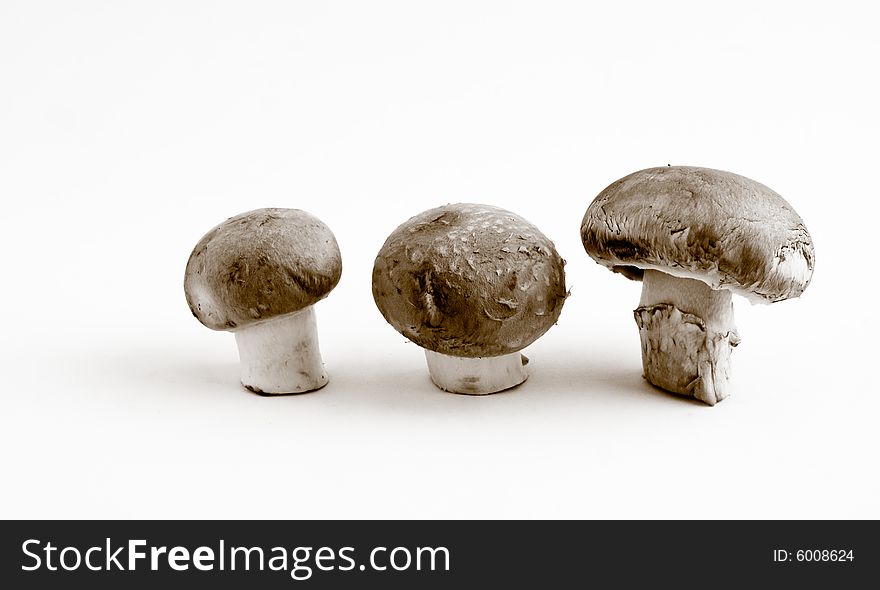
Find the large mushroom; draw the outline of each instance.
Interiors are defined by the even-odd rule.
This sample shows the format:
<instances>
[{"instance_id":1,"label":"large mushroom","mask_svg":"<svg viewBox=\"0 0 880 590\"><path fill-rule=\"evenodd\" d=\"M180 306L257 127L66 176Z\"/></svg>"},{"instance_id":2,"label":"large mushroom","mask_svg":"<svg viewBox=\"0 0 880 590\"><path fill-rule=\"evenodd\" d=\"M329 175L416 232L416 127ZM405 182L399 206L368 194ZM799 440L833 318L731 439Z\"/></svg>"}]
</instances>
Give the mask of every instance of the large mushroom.
<instances>
[{"instance_id":1,"label":"large mushroom","mask_svg":"<svg viewBox=\"0 0 880 590\"><path fill-rule=\"evenodd\" d=\"M564 264L551 241L533 225L517 215L497 207L475 204L451 204L426 211L408 220L392 232L377 255L373 271L373 297L382 315L399 332L424 349L431 379L442 390L466 394L489 394L517 386L528 377L523 365L528 361L519 352L547 331L557 320L567 295L564 282Z\"/></svg>"},{"instance_id":2,"label":"large mushroom","mask_svg":"<svg viewBox=\"0 0 880 590\"><path fill-rule=\"evenodd\" d=\"M227 220L209 231L194 248L186 266L184 286L187 301L194 316L208 328L234 332L239 352L242 384L249 390L263 394L303 393L323 387L328 381L319 349L314 304L328 295L338 282L341 274L341 256L335 237L327 226L311 214L297 209L267 208L243 213Z\"/></svg>"},{"instance_id":3,"label":"large mushroom","mask_svg":"<svg viewBox=\"0 0 880 590\"><path fill-rule=\"evenodd\" d=\"M730 386L730 352L739 342L733 319L732 292L744 296L754 303L772 303L801 295L810 281L815 263L812 239L801 218L781 196L762 184L733 173L697 167L669 166L638 171L616 181L601 192L587 209L580 231L586 252L599 263L643 284L640 304L634 313L640 334L645 378L652 384L675 393L692 396L712 406L729 395Z\"/></svg>"}]
</instances>

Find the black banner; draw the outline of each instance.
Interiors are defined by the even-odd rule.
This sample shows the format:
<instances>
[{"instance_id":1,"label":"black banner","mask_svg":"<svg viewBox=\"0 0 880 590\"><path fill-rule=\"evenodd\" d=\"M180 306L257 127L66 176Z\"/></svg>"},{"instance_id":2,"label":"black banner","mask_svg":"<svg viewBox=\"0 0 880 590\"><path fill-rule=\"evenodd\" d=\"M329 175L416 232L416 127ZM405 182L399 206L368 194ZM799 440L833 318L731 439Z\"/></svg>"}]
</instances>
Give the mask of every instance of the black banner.
<instances>
[{"instance_id":1,"label":"black banner","mask_svg":"<svg viewBox=\"0 0 880 590\"><path fill-rule=\"evenodd\" d=\"M82 584L90 588L187 588L209 582L213 587L306 588L372 587L395 588L447 588L454 584L486 584L516 587L585 587L599 582L604 587L629 587L637 583L673 584L678 587L709 587L719 582L804 583L849 587L880 574L880 529L875 521L414 521L31 521L3 522L2 579L6 588L57 587Z\"/></svg>"}]
</instances>

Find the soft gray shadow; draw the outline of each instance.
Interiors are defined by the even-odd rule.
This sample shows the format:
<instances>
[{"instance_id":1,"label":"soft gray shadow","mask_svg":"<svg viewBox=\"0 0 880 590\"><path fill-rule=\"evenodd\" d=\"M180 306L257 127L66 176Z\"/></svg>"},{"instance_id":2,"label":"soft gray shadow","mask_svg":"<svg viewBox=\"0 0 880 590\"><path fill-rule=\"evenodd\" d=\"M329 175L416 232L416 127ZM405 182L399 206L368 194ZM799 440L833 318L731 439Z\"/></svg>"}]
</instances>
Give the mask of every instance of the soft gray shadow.
<instances>
[{"instance_id":1,"label":"soft gray shadow","mask_svg":"<svg viewBox=\"0 0 880 590\"><path fill-rule=\"evenodd\" d=\"M460 395L442 391L431 382L422 355L405 355L400 358L346 365L345 369L328 366L330 384L324 389L335 399L356 411L407 415L414 414L458 415L469 408L480 408L478 412L504 408L506 413L526 413L540 406L556 406L587 411L591 408L614 406L633 406L641 408L652 405L670 406L683 404L694 405L693 400L665 392L650 385L642 377L640 364L621 364L618 359L602 358L577 362L563 358L548 359L533 358L529 365L530 376L527 381L506 391L484 396Z\"/></svg>"},{"instance_id":2,"label":"soft gray shadow","mask_svg":"<svg viewBox=\"0 0 880 590\"><path fill-rule=\"evenodd\" d=\"M159 396L172 394L176 397L191 395L195 397L225 395L254 395L246 390L239 382L237 359L208 359L193 355L192 357L178 353L174 356L169 355L167 349L138 348L108 352L90 357L88 363L96 367L102 375L125 384L137 384L140 390L146 384L149 392Z\"/></svg>"},{"instance_id":3,"label":"soft gray shadow","mask_svg":"<svg viewBox=\"0 0 880 590\"><path fill-rule=\"evenodd\" d=\"M99 373L121 384L139 384L137 390L142 392L145 386L151 396L213 400L235 396L255 398L275 407L299 404L327 403L356 412L395 414L456 414L467 408L485 408L500 407L516 413L529 411L539 404L585 409L612 406L678 405L705 406L701 402L656 388L641 378L641 365L612 358L595 358L531 357L528 381L506 391L484 396L458 395L439 390L431 381L422 354L392 355L378 354L376 358L362 357L326 364L330 382L322 389L304 394L277 396L261 396L245 389L239 382L237 358L208 359L203 355L169 354L167 349L140 348L107 352L87 359Z\"/></svg>"},{"instance_id":4,"label":"soft gray shadow","mask_svg":"<svg viewBox=\"0 0 880 590\"><path fill-rule=\"evenodd\" d=\"M637 362L622 362L618 359L610 358L601 358L579 363L550 361L544 366L536 366L531 380L536 389L540 389L542 396L562 400L568 403L601 404L635 401L639 403L653 403L662 405L679 404L687 404L697 406L706 405L693 398L678 395L654 386L642 377L642 366Z\"/></svg>"}]
</instances>

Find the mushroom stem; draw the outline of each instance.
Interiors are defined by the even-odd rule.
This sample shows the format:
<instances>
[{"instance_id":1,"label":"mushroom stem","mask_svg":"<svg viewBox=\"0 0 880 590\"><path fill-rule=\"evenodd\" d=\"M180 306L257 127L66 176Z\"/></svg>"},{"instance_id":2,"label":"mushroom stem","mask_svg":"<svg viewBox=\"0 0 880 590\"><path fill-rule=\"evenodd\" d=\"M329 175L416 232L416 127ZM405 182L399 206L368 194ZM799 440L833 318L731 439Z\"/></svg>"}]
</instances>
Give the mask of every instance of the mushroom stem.
<instances>
[{"instance_id":1,"label":"mushroom stem","mask_svg":"<svg viewBox=\"0 0 880 590\"><path fill-rule=\"evenodd\" d=\"M639 307L633 312L640 334L645 379L654 385L672 392L695 397L711 406L729 396L730 390L730 352L740 341L734 322L731 294L726 288L716 290L699 280L680 278L655 270L645 270L643 280L643 288Z\"/></svg>"},{"instance_id":2,"label":"mushroom stem","mask_svg":"<svg viewBox=\"0 0 880 590\"><path fill-rule=\"evenodd\" d=\"M529 360L518 352L492 357L455 357L425 349L427 363L431 379L437 387L449 392L472 395L481 395L494 393L511 388L524 382L529 376L524 366Z\"/></svg>"},{"instance_id":3,"label":"mushroom stem","mask_svg":"<svg viewBox=\"0 0 880 590\"><path fill-rule=\"evenodd\" d=\"M324 368L319 348L315 313L312 305L300 311L248 326L235 332L239 353L242 385L251 391L263 394L280 394L301 393L318 389L327 384L328 378Z\"/></svg>"}]
</instances>

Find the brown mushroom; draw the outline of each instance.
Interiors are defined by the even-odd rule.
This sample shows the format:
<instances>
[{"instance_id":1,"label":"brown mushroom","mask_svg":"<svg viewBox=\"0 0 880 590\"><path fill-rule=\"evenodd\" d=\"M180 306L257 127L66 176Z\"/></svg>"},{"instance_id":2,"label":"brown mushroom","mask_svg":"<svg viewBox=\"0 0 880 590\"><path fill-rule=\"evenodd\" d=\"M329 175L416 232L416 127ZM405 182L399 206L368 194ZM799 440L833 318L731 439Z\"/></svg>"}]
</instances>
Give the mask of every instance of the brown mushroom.
<instances>
[{"instance_id":1,"label":"brown mushroom","mask_svg":"<svg viewBox=\"0 0 880 590\"><path fill-rule=\"evenodd\" d=\"M184 284L186 299L194 316L208 328L235 332L239 352L242 384L253 392L269 394L298 393L319 389L329 382L320 353L313 305L328 295L338 282L341 274L341 257L335 237L326 225L309 213L295 209L270 208L255 210L232 217L209 231L196 245L187 263Z\"/></svg>"},{"instance_id":2,"label":"brown mushroom","mask_svg":"<svg viewBox=\"0 0 880 590\"><path fill-rule=\"evenodd\" d=\"M425 350L429 372L434 383L442 389L456 393L488 394L514 387L526 380L525 359L519 352L543 334L557 321L567 294L564 282L564 264L551 241L534 226L514 213L491 206L475 204L452 204L426 211L408 220L392 232L377 255L373 271L373 297L380 312L395 329Z\"/></svg>"},{"instance_id":3,"label":"brown mushroom","mask_svg":"<svg viewBox=\"0 0 880 590\"><path fill-rule=\"evenodd\" d=\"M740 343L733 320L732 293L743 295L753 302L770 303L800 296L810 282L814 265L814 252L811 237L800 217L782 197L764 185L733 173L703 168L678 166L653 168L635 172L611 184L598 195L587 210L580 229L585 251L598 263L644 284L640 303L634 313L641 337L644 376L654 385L673 392L694 397L712 405L729 395L731 349Z\"/></svg>"}]
</instances>

